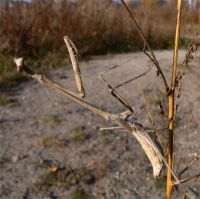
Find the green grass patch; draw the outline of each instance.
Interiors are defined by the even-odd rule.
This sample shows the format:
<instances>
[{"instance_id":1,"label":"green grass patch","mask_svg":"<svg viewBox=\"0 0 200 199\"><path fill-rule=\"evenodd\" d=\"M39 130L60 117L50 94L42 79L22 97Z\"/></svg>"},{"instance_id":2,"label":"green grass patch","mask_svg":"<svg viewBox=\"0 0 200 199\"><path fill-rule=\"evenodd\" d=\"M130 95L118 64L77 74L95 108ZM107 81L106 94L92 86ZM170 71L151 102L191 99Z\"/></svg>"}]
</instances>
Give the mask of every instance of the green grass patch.
<instances>
[{"instance_id":1,"label":"green grass patch","mask_svg":"<svg viewBox=\"0 0 200 199\"><path fill-rule=\"evenodd\" d=\"M46 137L44 138L39 138L38 143L44 147L46 148L59 147L63 147L67 145L67 141L59 139L56 137Z\"/></svg>"},{"instance_id":2,"label":"green grass patch","mask_svg":"<svg viewBox=\"0 0 200 199\"><path fill-rule=\"evenodd\" d=\"M91 199L90 195L83 189L77 188L75 190L71 192L70 197L70 199Z\"/></svg>"},{"instance_id":3,"label":"green grass patch","mask_svg":"<svg viewBox=\"0 0 200 199\"><path fill-rule=\"evenodd\" d=\"M27 79L24 75L17 73L16 68L14 65L14 62L10 59L12 59L11 57L7 57L8 60L2 59L0 57L0 89L3 91L7 90L7 88L11 87L26 80Z\"/></svg>"},{"instance_id":4,"label":"green grass patch","mask_svg":"<svg viewBox=\"0 0 200 199\"><path fill-rule=\"evenodd\" d=\"M85 131L85 127L83 127L77 126L79 127L74 127L76 128L72 129L71 134L71 139L74 141L79 142L83 142L87 140L88 136Z\"/></svg>"},{"instance_id":5,"label":"green grass patch","mask_svg":"<svg viewBox=\"0 0 200 199\"><path fill-rule=\"evenodd\" d=\"M12 108L16 106L16 101L11 98L7 96L2 96L0 99L0 106L4 106Z\"/></svg>"},{"instance_id":6,"label":"green grass patch","mask_svg":"<svg viewBox=\"0 0 200 199\"><path fill-rule=\"evenodd\" d=\"M63 119L56 115L45 115L40 118L40 122L42 122L44 124L51 126L55 126L60 124L63 120Z\"/></svg>"},{"instance_id":7,"label":"green grass patch","mask_svg":"<svg viewBox=\"0 0 200 199\"><path fill-rule=\"evenodd\" d=\"M179 126L181 121L181 117L177 115L176 115L174 119L174 124L177 128Z\"/></svg>"},{"instance_id":8,"label":"green grass patch","mask_svg":"<svg viewBox=\"0 0 200 199\"><path fill-rule=\"evenodd\" d=\"M113 132L110 130L106 130L108 131L102 131L100 135L101 142L105 145L109 144L113 142L114 138Z\"/></svg>"},{"instance_id":9,"label":"green grass patch","mask_svg":"<svg viewBox=\"0 0 200 199\"><path fill-rule=\"evenodd\" d=\"M11 102L10 101L8 98L4 97L5 98L0 98L0 106L5 106L10 105Z\"/></svg>"},{"instance_id":10,"label":"green grass patch","mask_svg":"<svg viewBox=\"0 0 200 199\"><path fill-rule=\"evenodd\" d=\"M92 170L85 168L76 169L72 170L63 168L64 169L58 169L58 171L54 172L46 172L42 174L39 178L39 180L37 183L37 184L39 187L60 186L64 187L69 188L75 185L77 185L81 182L82 183L89 184L95 182L95 178L96 178Z\"/></svg>"},{"instance_id":11,"label":"green grass patch","mask_svg":"<svg viewBox=\"0 0 200 199\"><path fill-rule=\"evenodd\" d=\"M164 189L166 186L166 176L163 176L155 180L155 185L157 189Z\"/></svg>"},{"instance_id":12,"label":"green grass patch","mask_svg":"<svg viewBox=\"0 0 200 199\"><path fill-rule=\"evenodd\" d=\"M68 186L67 182L66 181L66 175L63 171L59 171L55 173L48 172L44 173L40 176L39 186L40 185L41 187L46 186Z\"/></svg>"}]
</instances>

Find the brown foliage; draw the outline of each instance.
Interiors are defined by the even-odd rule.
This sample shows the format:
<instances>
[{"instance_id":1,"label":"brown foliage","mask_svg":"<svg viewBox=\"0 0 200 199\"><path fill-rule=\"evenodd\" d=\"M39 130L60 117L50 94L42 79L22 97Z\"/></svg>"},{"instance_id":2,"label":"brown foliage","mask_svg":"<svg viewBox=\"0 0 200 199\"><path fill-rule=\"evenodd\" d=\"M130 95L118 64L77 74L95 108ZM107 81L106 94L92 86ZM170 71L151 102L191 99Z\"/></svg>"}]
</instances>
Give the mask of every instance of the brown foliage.
<instances>
[{"instance_id":1,"label":"brown foliage","mask_svg":"<svg viewBox=\"0 0 200 199\"><path fill-rule=\"evenodd\" d=\"M82 54L89 53L97 53L106 52L114 48L128 47L141 45L139 37L134 26L131 25L127 15L122 6L114 4L110 1L100 0L102 1L94 0L80 0L76 3L71 3L67 0L63 0L58 3L49 0L43 1L37 1L35 0L31 3L19 2L2 4L0 10L0 40L1 44L0 51L2 54L44 55L49 52L55 52L64 48L62 40L64 35L68 35L78 46ZM174 28L175 23L173 19L175 10L168 6L161 6L155 5L143 4L135 9L136 18L138 19L147 38L154 47L160 48L169 46L173 38Z\"/></svg>"}]
</instances>

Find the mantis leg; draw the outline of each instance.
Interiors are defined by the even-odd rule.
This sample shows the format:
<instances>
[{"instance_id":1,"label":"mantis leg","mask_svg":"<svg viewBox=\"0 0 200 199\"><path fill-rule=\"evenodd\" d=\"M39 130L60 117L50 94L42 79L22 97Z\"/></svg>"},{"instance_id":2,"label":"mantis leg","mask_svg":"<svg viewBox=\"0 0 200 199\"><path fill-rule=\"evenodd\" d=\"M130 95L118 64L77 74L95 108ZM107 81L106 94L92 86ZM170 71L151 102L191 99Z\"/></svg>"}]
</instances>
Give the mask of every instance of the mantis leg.
<instances>
[{"instance_id":1,"label":"mantis leg","mask_svg":"<svg viewBox=\"0 0 200 199\"><path fill-rule=\"evenodd\" d=\"M74 95L79 97L84 98L85 94L85 92L82 81L81 77L81 73L80 68L78 62L78 51L75 45L72 41L68 36L65 36L64 39L66 45L68 49L71 61L75 76L76 83L78 88L78 92L74 92Z\"/></svg>"},{"instance_id":2,"label":"mantis leg","mask_svg":"<svg viewBox=\"0 0 200 199\"><path fill-rule=\"evenodd\" d=\"M120 116L121 117L125 119L126 119L131 116L134 112L133 109L124 98L122 98L120 94L109 84L103 76L103 74L117 67L118 66L115 66L110 69L106 71L105 71L98 75L101 80L105 83L109 90L112 96L118 100L122 105L128 109L128 110L125 111L119 114Z\"/></svg>"},{"instance_id":3,"label":"mantis leg","mask_svg":"<svg viewBox=\"0 0 200 199\"><path fill-rule=\"evenodd\" d=\"M24 64L24 60L22 57L14 60L17 66L17 71L20 72L25 72L25 74L31 77L40 83L45 85L55 90L60 92L72 100L84 107L101 116L107 120L110 120L114 114L106 112L86 101L82 99L85 95L85 93L82 82L80 69L78 63L77 54L78 52L75 46L71 40L66 36L65 35L64 40L68 49L72 63L73 68L78 89L78 92L76 92L66 88L64 88L55 82L52 81L46 77L42 75L36 73L29 68Z\"/></svg>"}]
</instances>

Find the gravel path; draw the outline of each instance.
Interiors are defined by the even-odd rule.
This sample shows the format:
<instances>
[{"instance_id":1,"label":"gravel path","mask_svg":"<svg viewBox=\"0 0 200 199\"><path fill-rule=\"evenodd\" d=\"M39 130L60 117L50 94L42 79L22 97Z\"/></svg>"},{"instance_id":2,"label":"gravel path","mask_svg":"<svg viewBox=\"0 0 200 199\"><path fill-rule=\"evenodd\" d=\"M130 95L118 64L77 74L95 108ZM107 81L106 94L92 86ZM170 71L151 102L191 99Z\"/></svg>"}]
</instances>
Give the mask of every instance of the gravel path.
<instances>
[{"instance_id":1,"label":"gravel path","mask_svg":"<svg viewBox=\"0 0 200 199\"><path fill-rule=\"evenodd\" d=\"M117 131L100 132L98 127L113 126L111 124L48 88L42 86L32 80L23 83L6 93L0 93L3 102L0 106L0 199L83 199L87 198L102 199L157 199L164 198L164 187L163 178L156 182L153 178L151 165L134 137L125 132ZM97 77L99 73L112 66L117 65L121 66L105 75L113 86L138 75L146 71L152 65L142 53L131 53L117 55L97 56L80 62L83 80L86 91L86 100L110 112L118 112L123 110L122 106L111 96L105 86ZM200 82L199 54L190 65L185 76L180 108L176 118L175 153L175 171L180 161L179 171L200 152L199 142L200 138L200 94L199 90ZM120 94L127 99L134 108L135 113L132 119L141 123L145 126L151 127L147 115L146 107L141 92L142 87L149 103L154 120L158 123L167 126L166 119L159 114L159 100L163 94L160 79L156 77L156 72L153 68L147 75L118 89ZM65 88L75 88L73 72L69 66L50 72L47 76L63 85ZM171 51L157 51L156 54L168 78L173 55ZM200 195L200 181L188 183L190 194ZM199 172L199 163L197 163L183 177L193 176ZM174 192L174 198L182 198L186 186L182 186ZM180 51L180 63L184 56L184 51ZM166 137L164 130L159 136ZM54 173L53 168L59 170Z\"/></svg>"}]
</instances>

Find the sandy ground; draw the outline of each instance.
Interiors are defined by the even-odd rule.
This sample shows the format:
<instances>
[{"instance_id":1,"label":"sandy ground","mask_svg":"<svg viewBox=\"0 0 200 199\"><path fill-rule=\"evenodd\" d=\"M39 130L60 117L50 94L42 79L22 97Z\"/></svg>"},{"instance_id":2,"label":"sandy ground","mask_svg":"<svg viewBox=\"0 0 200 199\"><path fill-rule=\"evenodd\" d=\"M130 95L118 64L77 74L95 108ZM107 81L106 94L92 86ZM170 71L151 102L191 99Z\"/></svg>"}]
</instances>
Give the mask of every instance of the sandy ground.
<instances>
[{"instance_id":1,"label":"sandy ground","mask_svg":"<svg viewBox=\"0 0 200 199\"><path fill-rule=\"evenodd\" d=\"M14 88L9 92L0 94L2 99L7 99L0 106L0 199L83 199L87 198L102 199L156 199L165 198L163 178L156 182L152 175L152 169L149 161L134 137L125 132L117 131L100 132L99 127L108 127L113 125L83 108L61 95L48 88L42 86L35 81L31 80ZM125 109L110 95L106 87L97 77L99 73L115 65L119 65L120 67L106 74L106 78L114 86L146 71L152 65L143 54L138 53L91 57L87 60L80 62L83 80L86 91L86 100L106 110L115 113ZM175 160L174 171L181 171L200 151L199 143L200 139L200 94L199 90L200 80L199 54L187 69L187 74L184 79L181 103L176 117L175 146ZM119 93L134 107L135 113L130 120L141 122L145 127L151 127L143 97L140 95L142 87L148 101L153 117L159 128L167 125L166 118L161 117L158 104L163 94L160 77L156 78L156 73L153 68L147 75L118 89ZM63 67L46 75L65 87L75 89L74 77L71 67ZM183 198L186 186L191 189L189 198L199 198L200 190L200 179L184 185L174 191L174 198ZM172 59L172 51L157 51L156 54L165 73L169 78ZM198 161L182 178L198 174L200 165ZM180 51L180 63L184 57L184 51ZM166 132L159 133L162 138L166 138ZM48 169L52 168L60 170L53 172Z\"/></svg>"}]
</instances>

